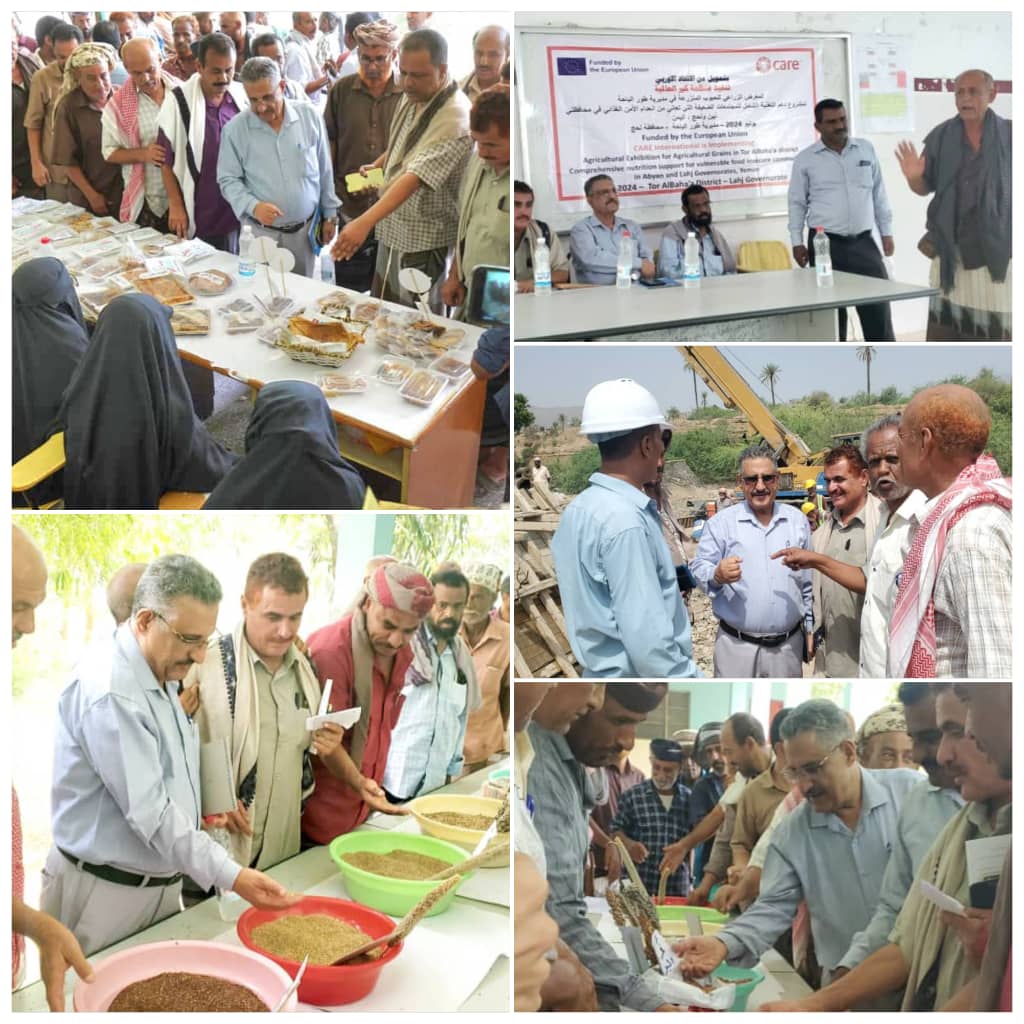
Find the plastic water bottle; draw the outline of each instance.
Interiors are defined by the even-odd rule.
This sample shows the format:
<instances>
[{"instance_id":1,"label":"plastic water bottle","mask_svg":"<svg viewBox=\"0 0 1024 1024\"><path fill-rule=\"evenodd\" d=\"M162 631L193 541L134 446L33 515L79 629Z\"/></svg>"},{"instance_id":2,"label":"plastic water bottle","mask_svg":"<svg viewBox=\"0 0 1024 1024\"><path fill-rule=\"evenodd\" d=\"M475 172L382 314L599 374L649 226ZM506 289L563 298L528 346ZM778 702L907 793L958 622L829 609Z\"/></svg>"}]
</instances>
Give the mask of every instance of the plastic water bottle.
<instances>
[{"instance_id":1,"label":"plastic water bottle","mask_svg":"<svg viewBox=\"0 0 1024 1024\"><path fill-rule=\"evenodd\" d=\"M319 274L321 281L333 286L335 283L335 268L330 246L324 245L318 258L319 262Z\"/></svg>"},{"instance_id":2,"label":"plastic water bottle","mask_svg":"<svg viewBox=\"0 0 1024 1024\"><path fill-rule=\"evenodd\" d=\"M251 225L245 224L242 229L239 240L239 259L238 272L240 277L249 278L255 275L256 270L252 254L253 245L255 241L255 236Z\"/></svg>"},{"instance_id":3,"label":"plastic water bottle","mask_svg":"<svg viewBox=\"0 0 1024 1024\"><path fill-rule=\"evenodd\" d=\"M36 247L36 258L42 258L53 257L55 254L55 249L52 241L49 236L44 236L39 241Z\"/></svg>"},{"instance_id":4,"label":"plastic water bottle","mask_svg":"<svg viewBox=\"0 0 1024 1024\"><path fill-rule=\"evenodd\" d=\"M818 226L813 241L815 260L816 282L818 287L831 287L834 283L830 247L830 243L823 227Z\"/></svg>"},{"instance_id":5,"label":"plastic water bottle","mask_svg":"<svg viewBox=\"0 0 1024 1024\"><path fill-rule=\"evenodd\" d=\"M684 246L684 288L696 288L700 286L701 273L700 266L700 244L694 232L688 231Z\"/></svg>"},{"instance_id":6,"label":"plastic water bottle","mask_svg":"<svg viewBox=\"0 0 1024 1024\"><path fill-rule=\"evenodd\" d=\"M542 233L535 246L533 255L534 277L534 293L540 295L550 295L552 291L550 257L550 250Z\"/></svg>"},{"instance_id":7,"label":"plastic water bottle","mask_svg":"<svg viewBox=\"0 0 1024 1024\"><path fill-rule=\"evenodd\" d=\"M625 231L620 238L616 274L616 288L630 288L632 284L632 276L634 257L633 241L629 232Z\"/></svg>"}]
</instances>

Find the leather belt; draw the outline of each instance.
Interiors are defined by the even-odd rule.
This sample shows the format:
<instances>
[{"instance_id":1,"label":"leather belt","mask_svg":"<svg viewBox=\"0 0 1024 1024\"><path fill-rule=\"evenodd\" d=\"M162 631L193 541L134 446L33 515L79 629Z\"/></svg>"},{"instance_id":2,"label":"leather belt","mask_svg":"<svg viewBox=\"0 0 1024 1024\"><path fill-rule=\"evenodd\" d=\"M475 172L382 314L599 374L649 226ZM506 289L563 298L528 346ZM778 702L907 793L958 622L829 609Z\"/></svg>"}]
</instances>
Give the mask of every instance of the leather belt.
<instances>
[{"instance_id":1,"label":"leather belt","mask_svg":"<svg viewBox=\"0 0 1024 1024\"><path fill-rule=\"evenodd\" d=\"M147 887L164 887L173 885L182 880L183 875L179 873L169 877L159 877L138 875L109 866L89 864L73 856L62 849L58 848L59 852L69 861L79 869L103 880L116 884L138 888Z\"/></svg>"},{"instance_id":2,"label":"leather belt","mask_svg":"<svg viewBox=\"0 0 1024 1024\"><path fill-rule=\"evenodd\" d=\"M264 230L269 230L287 234L292 234L304 229L309 222L309 218L305 221L282 225L262 225L254 218L250 218L254 225Z\"/></svg>"},{"instance_id":3,"label":"leather belt","mask_svg":"<svg viewBox=\"0 0 1024 1024\"><path fill-rule=\"evenodd\" d=\"M723 620L719 620L719 626L726 634L745 642L749 642L764 647L778 647L803 628L803 621L799 621L786 633L763 635L745 633L731 626Z\"/></svg>"}]
</instances>

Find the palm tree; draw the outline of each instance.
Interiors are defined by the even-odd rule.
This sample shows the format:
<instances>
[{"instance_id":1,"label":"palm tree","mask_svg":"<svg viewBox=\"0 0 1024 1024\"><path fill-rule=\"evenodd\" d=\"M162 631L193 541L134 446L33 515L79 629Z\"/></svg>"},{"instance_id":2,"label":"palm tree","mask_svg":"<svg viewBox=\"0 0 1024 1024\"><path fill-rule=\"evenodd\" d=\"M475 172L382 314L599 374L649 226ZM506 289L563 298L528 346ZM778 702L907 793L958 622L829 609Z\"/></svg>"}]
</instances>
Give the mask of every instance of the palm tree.
<instances>
[{"instance_id":1,"label":"palm tree","mask_svg":"<svg viewBox=\"0 0 1024 1024\"><path fill-rule=\"evenodd\" d=\"M695 409L699 407L697 388L697 377L695 369L691 366L690 368L693 380L694 392L695 405L694 407Z\"/></svg>"},{"instance_id":2,"label":"palm tree","mask_svg":"<svg viewBox=\"0 0 1024 1024\"><path fill-rule=\"evenodd\" d=\"M702 406L705 410L707 408L708 392L702 390L701 396L702 402Z\"/></svg>"},{"instance_id":3,"label":"palm tree","mask_svg":"<svg viewBox=\"0 0 1024 1024\"><path fill-rule=\"evenodd\" d=\"M565 413L560 413L558 417L559 433L564 435L566 419Z\"/></svg>"},{"instance_id":4,"label":"palm tree","mask_svg":"<svg viewBox=\"0 0 1024 1024\"><path fill-rule=\"evenodd\" d=\"M870 378L870 368L872 360L876 353L876 348L873 346L866 345L857 347L856 352L858 360L866 363L866 386L867 398L869 402L871 397Z\"/></svg>"},{"instance_id":5,"label":"palm tree","mask_svg":"<svg viewBox=\"0 0 1024 1024\"><path fill-rule=\"evenodd\" d=\"M781 367L773 363L768 363L762 369L760 377L761 382L770 388L771 394L771 403L773 407L776 404L775 397L775 385L781 373Z\"/></svg>"}]
</instances>

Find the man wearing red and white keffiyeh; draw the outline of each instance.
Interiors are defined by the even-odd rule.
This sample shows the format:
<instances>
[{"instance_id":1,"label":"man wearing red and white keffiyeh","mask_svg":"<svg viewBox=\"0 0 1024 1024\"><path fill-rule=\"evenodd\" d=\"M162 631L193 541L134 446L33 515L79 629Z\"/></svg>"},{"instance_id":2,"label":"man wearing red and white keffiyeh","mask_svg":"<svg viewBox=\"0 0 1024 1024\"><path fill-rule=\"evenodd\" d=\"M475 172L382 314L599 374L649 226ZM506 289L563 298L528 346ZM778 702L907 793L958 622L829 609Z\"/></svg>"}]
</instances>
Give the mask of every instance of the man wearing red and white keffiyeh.
<instances>
[{"instance_id":1,"label":"man wearing red and white keffiyeh","mask_svg":"<svg viewBox=\"0 0 1024 1024\"><path fill-rule=\"evenodd\" d=\"M915 517L918 524L897 583L897 594L890 632L888 670L891 677L1007 678L1011 672L1011 628L1012 499L1010 481L1003 477L993 457L984 454L992 419L983 398L960 385L942 385L919 392L905 408L899 430L899 455L904 482L923 491L930 500Z\"/></svg>"}]
</instances>

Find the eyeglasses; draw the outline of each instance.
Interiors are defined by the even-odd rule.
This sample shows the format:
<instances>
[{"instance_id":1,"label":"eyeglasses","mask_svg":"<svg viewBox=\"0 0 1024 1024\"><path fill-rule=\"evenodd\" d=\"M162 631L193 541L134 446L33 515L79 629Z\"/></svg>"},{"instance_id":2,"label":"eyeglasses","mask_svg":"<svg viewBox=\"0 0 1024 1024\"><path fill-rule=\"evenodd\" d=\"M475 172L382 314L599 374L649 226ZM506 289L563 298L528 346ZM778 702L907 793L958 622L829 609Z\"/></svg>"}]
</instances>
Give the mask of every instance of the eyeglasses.
<instances>
[{"instance_id":1,"label":"eyeglasses","mask_svg":"<svg viewBox=\"0 0 1024 1024\"><path fill-rule=\"evenodd\" d=\"M750 486L756 485L759 480L767 484L775 483L778 478L778 473L773 473L769 474L761 474L743 475L741 478L744 483Z\"/></svg>"},{"instance_id":2,"label":"eyeglasses","mask_svg":"<svg viewBox=\"0 0 1024 1024\"><path fill-rule=\"evenodd\" d=\"M207 636L185 635L175 630L159 612L152 610L153 615L160 620L173 635L183 644L188 647L205 647L211 640L219 638L220 632L215 628L213 632Z\"/></svg>"},{"instance_id":3,"label":"eyeglasses","mask_svg":"<svg viewBox=\"0 0 1024 1024\"><path fill-rule=\"evenodd\" d=\"M797 767L796 768L788 767L784 770L783 775L784 779L790 784L796 784L802 778L812 779L817 777L820 771L833 753L841 747L841 743L834 747L819 761L813 764Z\"/></svg>"}]
</instances>

